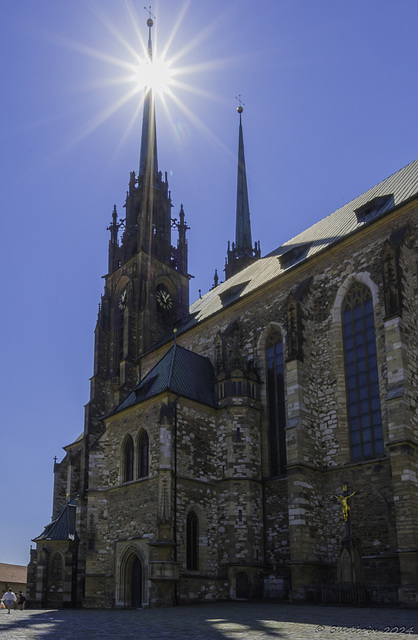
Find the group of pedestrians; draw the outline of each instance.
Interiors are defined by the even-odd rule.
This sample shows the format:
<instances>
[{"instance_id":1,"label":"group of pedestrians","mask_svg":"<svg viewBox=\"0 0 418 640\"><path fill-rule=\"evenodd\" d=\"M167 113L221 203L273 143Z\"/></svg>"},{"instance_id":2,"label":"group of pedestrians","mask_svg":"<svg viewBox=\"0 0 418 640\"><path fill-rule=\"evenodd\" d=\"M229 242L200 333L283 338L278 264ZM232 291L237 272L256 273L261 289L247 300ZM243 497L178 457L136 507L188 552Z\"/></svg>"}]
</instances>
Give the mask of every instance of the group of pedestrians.
<instances>
[{"instance_id":1,"label":"group of pedestrians","mask_svg":"<svg viewBox=\"0 0 418 640\"><path fill-rule=\"evenodd\" d=\"M4 594L1 599L2 603L4 603L5 608L7 608L9 614L12 607L14 607L16 603L19 610L23 610L25 607L25 603L26 599L21 590L18 594L17 597L10 587Z\"/></svg>"}]
</instances>

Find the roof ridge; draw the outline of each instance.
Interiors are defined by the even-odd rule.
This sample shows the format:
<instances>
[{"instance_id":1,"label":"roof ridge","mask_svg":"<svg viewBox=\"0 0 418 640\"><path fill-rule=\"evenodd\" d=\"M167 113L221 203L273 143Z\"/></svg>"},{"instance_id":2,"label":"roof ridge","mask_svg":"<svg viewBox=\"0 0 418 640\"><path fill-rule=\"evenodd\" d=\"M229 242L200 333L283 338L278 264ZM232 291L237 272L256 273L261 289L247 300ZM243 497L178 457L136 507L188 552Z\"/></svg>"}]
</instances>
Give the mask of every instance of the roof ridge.
<instances>
[{"instance_id":1,"label":"roof ridge","mask_svg":"<svg viewBox=\"0 0 418 640\"><path fill-rule=\"evenodd\" d=\"M291 243L299 237L326 220L349 205L369 192L376 190L384 183L387 181L416 163L418 163L418 159L416 159L389 175L385 178L361 193L347 202L338 207L323 218L321 218L314 223L283 243L267 254L263 257L270 257L277 252L278 249Z\"/></svg>"}]
</instances>

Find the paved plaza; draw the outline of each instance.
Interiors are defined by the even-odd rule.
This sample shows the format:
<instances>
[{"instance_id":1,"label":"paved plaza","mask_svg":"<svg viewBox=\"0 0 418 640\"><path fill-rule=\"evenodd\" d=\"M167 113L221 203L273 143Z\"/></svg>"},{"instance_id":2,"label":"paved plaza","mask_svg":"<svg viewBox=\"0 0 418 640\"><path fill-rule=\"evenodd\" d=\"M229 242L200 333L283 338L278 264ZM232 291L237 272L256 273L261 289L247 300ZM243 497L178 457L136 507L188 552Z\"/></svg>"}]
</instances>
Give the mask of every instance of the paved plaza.
<instances>
[{"instance_id":1,"label":"paved plaza","mask_svg":"<svg viewBox=\"0 0 418 640\"><path fill-rule=\"evenodd\" d=\"M0 610L0 639L5 640L122 640L134 639L143 640L297 640L360 639L380 640L396 637L409 637L418 640L418 611L398 609L350 608L278 604L236 603L219 603L194 605L161 609L115 610L14 610L9 614L4 610Z\"/></svg>"}]
</instances>

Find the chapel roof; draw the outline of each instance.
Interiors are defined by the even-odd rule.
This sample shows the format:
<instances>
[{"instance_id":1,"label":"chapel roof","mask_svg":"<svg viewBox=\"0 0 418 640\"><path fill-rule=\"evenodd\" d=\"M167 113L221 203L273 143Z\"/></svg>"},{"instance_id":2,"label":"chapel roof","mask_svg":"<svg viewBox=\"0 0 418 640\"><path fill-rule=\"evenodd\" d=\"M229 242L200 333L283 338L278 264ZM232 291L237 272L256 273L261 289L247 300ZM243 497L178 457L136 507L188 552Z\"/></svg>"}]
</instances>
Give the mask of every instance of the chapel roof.
<instances>
[{"instance_id":1,"label":"chapel roof","mask_svg":"<svg viewBox=\"0 0 418 640\"><path fill-rule=\"evenodd\" d=\"M164 392L169 391L177 395L191 399L203 404L214 406L214 376L213 367L209 359L176 344L172 347L117 408L114 413L125 409Z\"/></svg>"},{"instance_id":2,"label":"chapel roof","mask_svg":"<svg viewBox=\"0 0 418 640\"><path fill-rule=\"evenodd\" d=\"M33 539L34 543L41 540L53 540L57 541L78 540L78 535L76 531L76 497L64 506L54 519L48 524L40 535Z\"/></svg>"},{"instance_id":3,"label":"chapel roof","mask_svg":"<svg viewBox=\"0 0 418 640\"><path fill-rule=\"evenodd\" d=\"M26 566L3 563L0 563L0 582L5 583L18 583L25 584L27 581L27 568Z\"/></svg>"},{"instance_id":4,"label":"chapel roof","mask_svg":"<svg viewBox=\"0 0 418 640\"><path fill-rule=\"evenodd\" d=\"M189 314L178 326L179 333L186 331L219 311L294 267L308 260L313 256L375 221L418 195L418 160L415 160L375 186L266 255L214 288L191 305Z\"/></svg>"}]
</instances>

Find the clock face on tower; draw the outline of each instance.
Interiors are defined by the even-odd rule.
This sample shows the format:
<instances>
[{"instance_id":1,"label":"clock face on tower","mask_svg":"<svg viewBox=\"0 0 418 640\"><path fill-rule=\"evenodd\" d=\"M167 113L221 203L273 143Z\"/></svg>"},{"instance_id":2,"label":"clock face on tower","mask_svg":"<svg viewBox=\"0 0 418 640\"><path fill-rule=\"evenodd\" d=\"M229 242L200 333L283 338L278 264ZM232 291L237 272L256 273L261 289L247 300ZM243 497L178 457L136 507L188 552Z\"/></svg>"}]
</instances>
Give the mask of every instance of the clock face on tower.
<instances>
[{"instance_id":1,"label":"clock face on tower","mask_svg":"<svg viewBox=\"0 0 418 640\"><path fill-rule=\"evenodd\" d=\"M157 303L161 309L167 311L173 308L173 299L171 295L164 286L160 286L157 291L156 297Z\"/></svg>"},{"instance_id":2,"label":"clock face on tower","mask_svg":"<svg viewBox=\"0 0 418 640\"><path fill-rule=\"evenodd\" d=\"M126 306L127 300L127 289L125 288L122 293L119 299L119 308L122 310L124 310Z\"/></svg>"}]
</instances>

